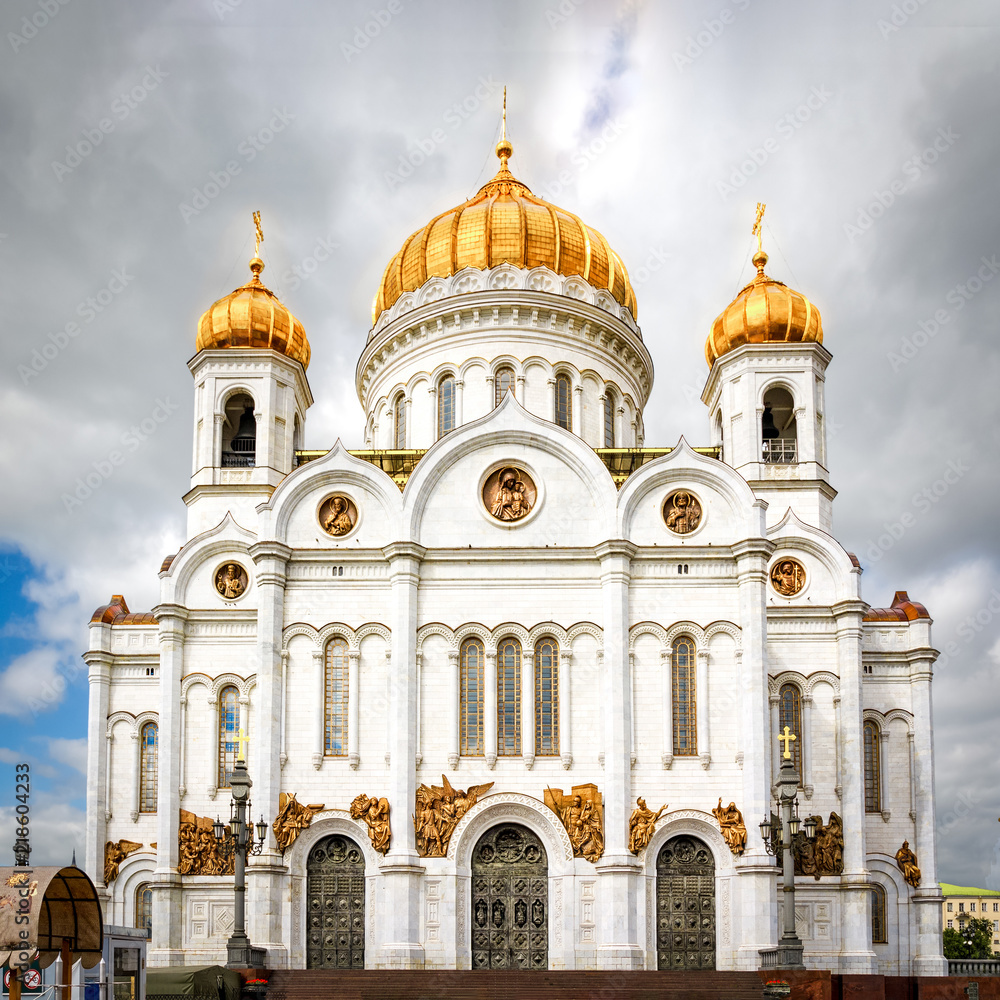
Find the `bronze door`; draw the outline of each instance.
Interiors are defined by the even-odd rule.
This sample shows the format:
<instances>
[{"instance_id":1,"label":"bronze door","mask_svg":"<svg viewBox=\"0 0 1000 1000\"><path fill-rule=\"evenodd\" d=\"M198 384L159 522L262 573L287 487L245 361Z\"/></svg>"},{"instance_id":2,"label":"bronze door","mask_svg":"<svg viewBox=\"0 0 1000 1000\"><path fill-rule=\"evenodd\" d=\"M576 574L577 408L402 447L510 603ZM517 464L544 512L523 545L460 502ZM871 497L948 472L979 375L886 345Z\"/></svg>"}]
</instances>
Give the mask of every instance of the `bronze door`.
<instances>
[{"instance_id":1,"label":"bronze door","mask_svg":"<svg viewBox=\"0 0 1000 1000\"><path fill-rule=\"evenodd\" d=\"M365 866L362 850L350 839L340 835L332 835L318 842L310 852L307 864L307 968L364 969L365 926L364 922Z\"/></svg>"},{"instance_id":2,"label":"bronze door","mask_svg":"<svg viewBox=\"0 0 1000 1000\"><path fill-rule=\"evenodd\" d=\"M478 842L473 853L472 876L472 965L474 969L531 969L544 970L548 968L547 941L548 906L547 895L547 857L543 845L535 834L523 826L507 824L490 829Z\"/></svg>"},{"instance_id":3,"label":"bronze door","mask_svg":"<svg viewBox=\"0 0 1000 1000\"><path fill-rule=\"evenodd\" d=\"M657 922L657 969L714 969L716 958L715 935L715 876L714 859L707 845L693 837L683 835L672 838L660 850L656 864Z\"/></svg>"}]
</instances>

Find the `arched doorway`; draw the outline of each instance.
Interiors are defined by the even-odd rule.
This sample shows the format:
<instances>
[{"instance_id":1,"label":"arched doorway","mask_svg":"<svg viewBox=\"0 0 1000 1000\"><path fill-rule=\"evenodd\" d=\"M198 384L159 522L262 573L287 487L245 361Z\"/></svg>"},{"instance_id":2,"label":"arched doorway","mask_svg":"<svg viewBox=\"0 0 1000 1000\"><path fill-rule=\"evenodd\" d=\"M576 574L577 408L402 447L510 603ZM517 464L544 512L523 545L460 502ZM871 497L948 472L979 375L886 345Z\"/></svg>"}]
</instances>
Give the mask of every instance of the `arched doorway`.
<instances>
[{"instance_id":1,"label":"arched doorway","mask_svg":"<svg viewBox=\"0 0 1000 1000\"><path fill-rule=\"evenodd\" d=\"M477 843L472 856L472 965L474 969L547 969L548 881L546 852L539 838L530 830L520 825L504 824L488 830Z\"/></svg>"},{"instance_id":2,"label":"arched doorway","mask_svg":"<svg viewBox=\"0 0 1000 1000\"><path fill-rule=\"evenodd\" d=\"M365 885L365 866L363 851L352 839L335 833L317 842L308 853L307 868L307 968L364 968L365 925L364 920Z\"/></svg>"},{"instance_id":3,"label":"arched doorway","mask_svg":"<svg viewBox=\"0 0 1000 1000\"><path fill-rule=\"evenodd\" d=\"M713 854L705 843L689 835L680 835L667 841L658 854L656 866L657 922L657 968L661 970L714 969L716 960L715 931L715 866Z\"/></svg>"}]
</instances>

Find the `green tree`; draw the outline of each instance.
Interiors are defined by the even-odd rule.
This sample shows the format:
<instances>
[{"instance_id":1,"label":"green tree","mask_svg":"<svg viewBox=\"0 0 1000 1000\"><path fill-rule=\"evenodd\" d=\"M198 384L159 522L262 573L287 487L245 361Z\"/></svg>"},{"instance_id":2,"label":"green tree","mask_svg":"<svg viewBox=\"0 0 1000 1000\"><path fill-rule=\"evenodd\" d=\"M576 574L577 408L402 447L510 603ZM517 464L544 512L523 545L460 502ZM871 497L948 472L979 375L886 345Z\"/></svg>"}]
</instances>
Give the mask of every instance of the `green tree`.
<instances>
[{"instance_id":1,"label":"green tree","mask_svg":"<svg viewBox=\"0 0 1000 1000\"><path fill-rule=\"evenodd\" d=\"M991 921L983 918L975 918L960 922L960 930L945 929L943 936L944 957L951 959L988 959L994 957L992 946L993 930Z\"/></svg>"}]
</instances>

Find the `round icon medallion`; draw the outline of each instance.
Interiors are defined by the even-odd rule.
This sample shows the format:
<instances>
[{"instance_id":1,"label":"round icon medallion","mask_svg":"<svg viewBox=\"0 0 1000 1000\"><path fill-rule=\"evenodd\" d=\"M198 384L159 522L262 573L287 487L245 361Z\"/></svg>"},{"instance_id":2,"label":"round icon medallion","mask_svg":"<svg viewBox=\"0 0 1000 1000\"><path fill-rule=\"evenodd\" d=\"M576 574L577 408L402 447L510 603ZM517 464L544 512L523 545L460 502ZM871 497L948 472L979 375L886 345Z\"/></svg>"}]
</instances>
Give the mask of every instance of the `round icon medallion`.
<instances>
[{"instance_id":1,"label":"round icon medallion","mask_svg":"<svg viewBox=\"0 0 1000 1000\"><path fill-rule=\"evenodd\" d=\"M789 558L779 558L770 569L770 579L772 586L777 593L783 596L790 597L797 595L805 586L806 578L805 569L797 560Z\"/></svg>"},{"instance_id":2,"label":"round icon medallion","mask_svg":"<svg viewBox=\"0 0 1000 1000\"><path fill-rule=\"evenodd\" d=\"M701 503L689 490L680 489L672 492L665 499L662 510L662 515L667 528L678 534L686 534L695 530L701 522L703 513Z\"/></svg>"},{"instance_id":3,"label":"round icon medallion","mask_svg":"<svg viewBox=\"0 0 1000 1000\"><path fill-rule=\"evenodd\" d=\"M497 470L488 477L483 485L482 498L485 507L496 520L504 522L518 521L526 516L533 508L537 500L537 489L531 477L521 468L513 466L505 466Z\"/></svg>"},{"instance_id":4,"label":"round icon medallion","mask_svg":"<svg viewBox=\"0 0 1000 1000\"><path fill-rule=\"evenodd\" d=\"M242 597L248 586L248 576L244 567L236 562L226 562L217 569L214 578L215 587L217 591L224 600L231 601Z\"/></svg>"},{"instance_id":5,"label":"round icon medallion","mask_svg":"<svg viewBox=\"0 0 1000 1000\"><path fill-rule=\"evenodd\" d=\"M336 537L343 536L351 532L357 523L358 519L358 511L356 506L350 498L341 494L334 494L323 501L319 508L318 515L321 527L329 534Z\"/></svg>"}]
</instances>

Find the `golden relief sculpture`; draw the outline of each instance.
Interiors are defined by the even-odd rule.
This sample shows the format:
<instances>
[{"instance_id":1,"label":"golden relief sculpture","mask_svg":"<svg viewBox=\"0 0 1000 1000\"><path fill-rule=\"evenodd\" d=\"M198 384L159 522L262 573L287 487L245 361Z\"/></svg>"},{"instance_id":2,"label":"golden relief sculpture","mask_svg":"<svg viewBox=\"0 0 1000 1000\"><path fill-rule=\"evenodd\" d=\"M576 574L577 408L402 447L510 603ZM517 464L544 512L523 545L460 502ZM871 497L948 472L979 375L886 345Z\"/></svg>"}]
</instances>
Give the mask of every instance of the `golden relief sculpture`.
<instances>
[{"instance_id":1,"label":"golden relief sculpture","mask_svg":"<svg viewBox=\"0 0 1000 1000\"><path fill-rule=\"evenodd\" d=\"M629 850L636 855L647 847L654 831L655 824L667 807L666 803L655 814L648 808L644 799L640 796L637 800L637 807L632 813L629 820Z\"/></svg>"},{"instance_id":2,"label":"golden relief sculpture","mask_svg":"<svg viewBox=\"0 0 1000 1000\"><path fill-rule=\"evenodd\" d=\"M422 784L417 788L415 812L413 816L418 854L423 857L442 857L446 855L451 836L459 821L492 786L493 782L470 786L467 791L453 789L446 775L442 775L442 786L429 786Z\"/></svg>"},{"instance_id":3,"label":"golden relief sculpture","mask_svg":"<svg viewBox=\"0 0 1000 1000\"><path fill-rule=\"evenodd\" d=\"M342 536L348 534L353 528L357 522L358 512L354 503L346 496L338 494L327 498L320 507L319 512L320 524L327 533L334 536Z\"/></svg>"},{"instance_id":4,"label":"golden relief sculpture","mask_svg":"<svg viewBox=\"0 0 1000 1000\"><path fill-rule=\"evenodd\" d=\"M121 839L117 843L109 841L105 843L104 860L104 884L107 885L118 877L120 864L128 855L141 848L142 844Z\"/></svg>"},{"instance_id":5,"label":"golden relief sculpture","mask_svg":"<svg viewBox=\"0 0 1000 1000\"><path fill-rule=\"evenodd\" d=\"M570 795L564 795L561 789L546 788L543 801L561 820L569 836L576 857L583 857L595 864L604 852L603 809L601 794L595 784L574 785Z\"/></svg>"},{"instance_id":6,"label":"golden relief sculpture","mask_svg":"<svg viewBox=\"0 0 1000 1000\"><path fill-rule=\"evenodd\" d=\"M662 514L667 528L678 534L685 534L695 530L701 522L702 514L701 504L693 494L686 490L677 490L668 495L663 505Z\"/></svg>"},{"instance_id":7,"label":"golden relief sculpture","mask_svg":"<svg viewBox=\"0 0 1000 1000\"><path fill-rule=\"evenodd\" d=\"M909 847L908 841L904 840L901 847L895 856L898 866L904 877L904 881L914 888L920 887L921 873L916 856Z\"/></svg>"},{"instance_id":8,"label":"golden relief sculpture","mask_svg":"<svg viewBox=\"0 0 1000 1000\"><path fill-rule=\"evenodd\" d=\"M820 815L810 817L817 823L815 838L810 840L801 830L793 840L793 850L795 861L794 872L798 875L812 875L816 880L825 875L838 875L843 873L843 829L841 817L836 812L831 812L829 823L824 825Z\"/></svg>"},{"instance_id":9,"label":"golden relief sculpture","mask_svg":"<svg viewBox=\"0 0 1000 1000\"><path fill-rule=\"evenodd\" d=\"M218 569L215 575L215 587L219 594L226 600L235 600L242 596L248 586L248 576L245 569L237 562L228 562Z\"/></svg>"},{"instance_id":10,"label":"golden relief sculpture","mask_svg":"<svg viewBox=\"0 0 1000 1000\"><path fill-rule=\"evenodd\" d=\"M537 490L532 479L524 470L514 467L506 467L495 472L488 477L483 487L483 502L494 518L506 522L519 520L526 516L533 507L537 498Z\"/></svg>"},{"instance_id":11,"label":"golden relief sculpture","mask_svg":"<svg viewBox=\"0 0 1000 1000\"><path fill-rule=\"evenodd\" d=\"M283 854L310 824L313 816L324 808L326 804L302 804L297 801L295 793L282 792L279 796L279 811L272 827L277 845Z\"/></svg>"},{"instance_id":12,"label":"golden relief sculpture","mask_svg":"<svg viewBox=\"0 0 1000 1000\"><path fill-rule=\"evenodd\" d=\"M178 834L179 854L178 873L184 875L234 875L234 854L230 853L227 859L221 852L213 832L213 821L206 817L199 817L194 813L181 809ZM225 840L231 840L231 834L226 827Z\"/></svg>"},{"instance_id":13,"label":"golden relief sculpture","mask_svg":"<svg viewBox=\"0 0 1000 1000\"><path fill-rule=\"evenodd\" d=\"M741 812L732 801L727 807L723 807L721 796L717 806L712 811L718 821L722 835L734 856L739 856L743 854L746 848L747 830Z\"/></svg>"},{"instance_id":14,"label":"golden relief sculpture","mask_svg":"<svg viewBox=\"0 0 1000 1000\"><path fill-rule=\"evenodd\" d=\"M391 838L391 831L389 815L390 809L388 799L384 797L380 798L370 797L362 793L353 800L350 807L350 814L352 818L363 821L367 826L370 839L374 850L384 855L389 849Z\"/></svg>"},{"instance_id":15,"label":"golden relief sculpture","mask_svg":"<svg viewBox=\"0 0 1000 1000\"><path fill-rule=\"evenodd\" d=\"M772 567L770 573L770 578L773 588L781 595L791 597L799 593L805 584L805 568L796 560L787 558L778 560Z\"/></svg>"}]
</instances>

